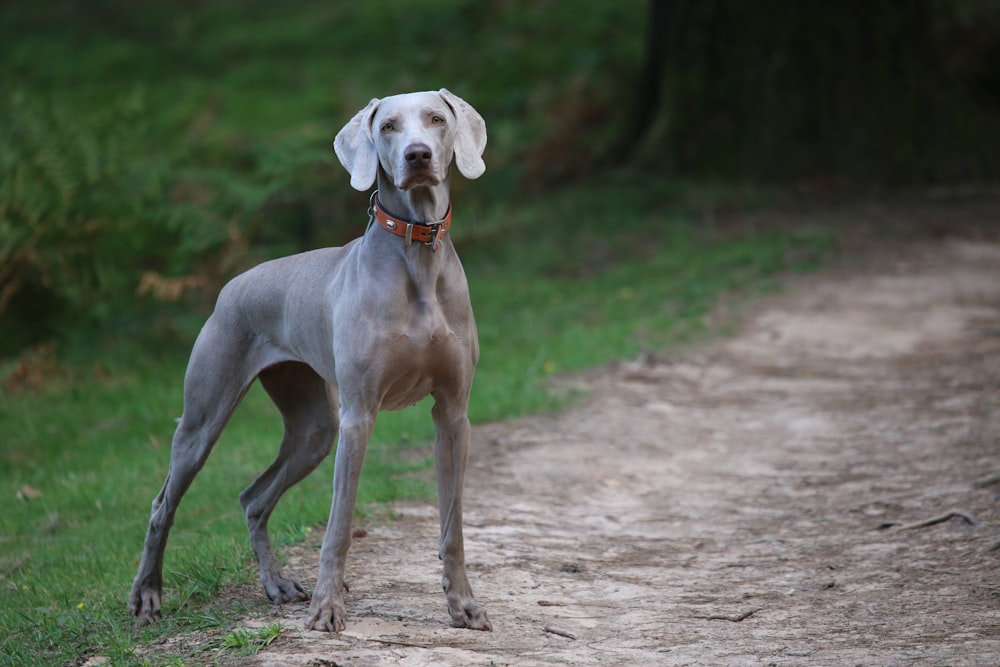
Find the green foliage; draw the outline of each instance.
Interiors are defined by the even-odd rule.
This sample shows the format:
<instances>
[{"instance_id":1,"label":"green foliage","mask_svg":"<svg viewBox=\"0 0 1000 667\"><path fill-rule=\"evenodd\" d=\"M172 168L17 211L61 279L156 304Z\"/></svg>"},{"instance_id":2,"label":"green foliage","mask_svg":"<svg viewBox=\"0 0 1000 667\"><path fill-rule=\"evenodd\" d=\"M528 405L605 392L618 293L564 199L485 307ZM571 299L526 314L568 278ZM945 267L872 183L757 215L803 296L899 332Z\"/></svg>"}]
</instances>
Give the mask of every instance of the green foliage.
<instances>
[{"instance_id":1,"label":"green foliage","mask_svg":"<svg viewBox=\"0 0 1000 667\"><path fill-rule=\"evenodd\" d=\"M268 626L260 628L255 632L245 628L235 629L229 632L222 640L222 648L227 651L231 651L238 655L256 655L261 649L265 648L275 641L281 635L283 628L279 621Z\"/></svg>"},{"instance_id":2,"label":"green foliage","mask_svg":"<svg viewBox=\"0 0 1000 667\"><path fill-rule=\"evenodd\" d=\"M602 97L614 97L613 82L639 55L636 28L642 20L641 1L594 5L588 12L556 3L510 9L464 0L434 0L415 8L403 0L356 4L303 1L279 4L254 0L238 3L150 3L140 11L118 0L81 4L59 0L8 8L0 28L0 65L8 75L0 83L0 311L10 335L0 340L0 358L32 344L98 325L103 329L132 325L164 309L155 302L194 297L187 304L202 307L228 277L266 258L323 245L340 245L363 229L364 196L351 192L329 146L337 129L371 97L397 91L446 86L469 97L488 119L490 130L490 178L464 196L488 202L547 172L546 164L526 159L525 151L564 123L590 90L606 90ZM391 50L380 47L387 30L393 37Z\"/></svg>"},{"instance_id":3,"label":"green foliage","mask_svg":"<svg viewBox=\"0 0 1000 667\"><path fill-rule=\"evenodd\" d=\"M35 100L20 91L0 101L0 126L5 134L0 144L0 309L12 299L24 322L48 324L45 311L59 305L77 314L100 319L111 305L106 298L130 290L128 272L142 266L161 230L147 228L155 221L166 190L165 164L150 151L136 152L135 147L145 144L145 101L138 89L86 118ZM23 297L45 295L41 304Z\"/></svg>"},{"instance_id":4,"label":"green foliage","mask_svg":"<svg viewBox=\"0 0 1000 667\"><path fill-rule=\"evenodd\" d=\"M154 126L156 117L142 88L136 90L89 115L67 111L65 107L36 101L21 93L12 94L0 108L0 125L6 133L0 147L0 309L16 334L0 343L0 356L39 339L60 335L60 328L107 325L131 311L132 317L143 316L135 295L145 276L169 276L152 281L154 285L187 275L193 284L213 289L226 277L264 258L263 247L276 254L294 249L292 239L271 229L272 223L281 222L280 204L267 208L275 194L287 190L300 165L321 162L316 138L307 132L216 155L212 146L196 146L171 154L157 150L157 143L164 140L165 129Z\"/></svg>"}]
</instances>

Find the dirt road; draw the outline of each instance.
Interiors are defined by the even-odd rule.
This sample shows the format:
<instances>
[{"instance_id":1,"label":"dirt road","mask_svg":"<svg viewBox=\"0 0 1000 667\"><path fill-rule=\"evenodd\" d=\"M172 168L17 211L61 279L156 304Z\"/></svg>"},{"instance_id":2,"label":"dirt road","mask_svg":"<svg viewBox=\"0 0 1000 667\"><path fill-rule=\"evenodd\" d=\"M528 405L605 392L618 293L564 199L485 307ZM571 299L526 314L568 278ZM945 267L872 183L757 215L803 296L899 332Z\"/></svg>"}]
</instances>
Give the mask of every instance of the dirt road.
<instances>
[{"instance_id":1,"label":"dirt road","mask_svg":"<svg viewBox=\"0 0 1000 667\"><path fill-rule=\"evenodd\" d=\"M981 224L968 228L943 218L916 236L890 239L866 231L829 272L792 279L786 292L751 305L735 337L672 356L629 361L565 381L590 393L582 405L566 413L477 427L467 484L466 549L477 598L487 606L496 631L483 633L448 628L435 555L437 520L432 505L401 505L395 522L367 525L367 537L356 540L349 559L348 630L339 636L300 631L308 607L292 604L275 613L286 628L280 639L253 658L221 658L222 665L1000 665L1000 236ZM311 586L318 554L312 545L291 550L289 566ZM1000 224L1000 207L996 203L962 208L964 217ZM873 216L933 215L925 206L899 211L874 210Z\"/></svg>"}]
</instances>

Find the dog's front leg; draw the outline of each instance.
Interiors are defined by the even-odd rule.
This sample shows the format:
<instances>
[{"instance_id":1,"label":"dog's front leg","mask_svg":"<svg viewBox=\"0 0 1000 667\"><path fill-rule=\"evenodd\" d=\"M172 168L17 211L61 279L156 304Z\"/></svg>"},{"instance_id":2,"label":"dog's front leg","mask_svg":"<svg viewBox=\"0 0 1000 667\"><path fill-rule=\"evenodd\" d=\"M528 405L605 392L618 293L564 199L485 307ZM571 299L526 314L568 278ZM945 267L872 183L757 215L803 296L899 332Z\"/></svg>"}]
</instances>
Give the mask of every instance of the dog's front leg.
<instances>
[{"instance_id":1,"label":"dog's front leg","mask_svg":"<svg viewBox=\"0 0 1000 667\"><path fill-rule=\"evenodd\" d=\"M346 588L344 575L347 554L351 544L353 519L359 482L367 445L375 420L374 415L356 416L342 413L340 434L336 453L332 503L330 515L321 550L319 571L306 625L307 629L331 632L339 632L345 629L346 613L343 597Z\"/></svg>"},{"instance_id":2,"label":"dog's front leg","mask_svg":"<svg viewBox=\"0 0 1000 667\"><path fill-rule=\"evenodd\" d=\"M492 626L484 608L475 601L465 568L464 543L462 528L462 497L470 431L466 401L450 402L436 395L436 402L432 412L436 429L435 452L435 465L438 490L441 527L439 557L443 563L443 573L442 584L453 626L481 630L492 631Z\"/></svg>"}]
</instances>

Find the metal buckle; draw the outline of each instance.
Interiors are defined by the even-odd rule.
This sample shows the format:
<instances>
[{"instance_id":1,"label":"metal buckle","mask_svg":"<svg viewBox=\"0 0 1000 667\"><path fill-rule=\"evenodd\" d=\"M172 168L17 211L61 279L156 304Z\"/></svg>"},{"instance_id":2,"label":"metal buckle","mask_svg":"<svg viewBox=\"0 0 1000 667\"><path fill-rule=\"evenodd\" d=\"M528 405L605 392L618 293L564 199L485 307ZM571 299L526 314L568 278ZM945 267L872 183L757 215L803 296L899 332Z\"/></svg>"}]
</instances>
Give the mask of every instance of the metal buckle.
<instances>
[{"instance_id":1,"label":"metal buckle","mask_svg":"<svg viewBox=\"0 0 1000 667\"><path fill-rule=\"evenodd\" d=\"M430 239L424 244L432 247L432 252L436 252L438 243L443 225L440 223L435 223L428 225L431 233Z\"/></svg>"},{"instance_id":2,"label":"metal buckle","mask_svg":"<svg viewBox=\"0 0 1000 667\"><path fill-rule=\"evenodd\" d=\"M412 223L407 223L406 231L405 236L405 244L408 248L412 242L412 236L414 224Z\"/></svg>"}]
</instances>

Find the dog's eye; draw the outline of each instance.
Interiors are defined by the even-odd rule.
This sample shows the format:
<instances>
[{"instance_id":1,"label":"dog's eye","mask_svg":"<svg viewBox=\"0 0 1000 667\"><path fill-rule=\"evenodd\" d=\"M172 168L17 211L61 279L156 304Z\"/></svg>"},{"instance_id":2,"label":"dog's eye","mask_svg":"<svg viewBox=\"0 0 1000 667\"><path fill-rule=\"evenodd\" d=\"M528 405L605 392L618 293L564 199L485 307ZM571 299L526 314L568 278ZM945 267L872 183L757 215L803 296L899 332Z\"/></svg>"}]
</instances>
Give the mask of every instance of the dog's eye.
<instances>
[{"instance_id":1,"label":"dog's eye","mask_svg":"<svg viewBox=\"0 0 1000 667\"><path fill-rule=\"evenodd\" d=\"M394 130L394 123L391 121L387 121L382 124L381 129L382 132L390 132Z\"/></svg>"},{"instance_id":2,"label":"dog's eye","mask_svg":"<svg viewBox=\"0 0 1000 667\"><path fill-rule=\"evenodd\" d=\"M434 115L431 119L432 125L442 125L446 122L443 117L438 115Z\"/></svg>"}]
</instances>

